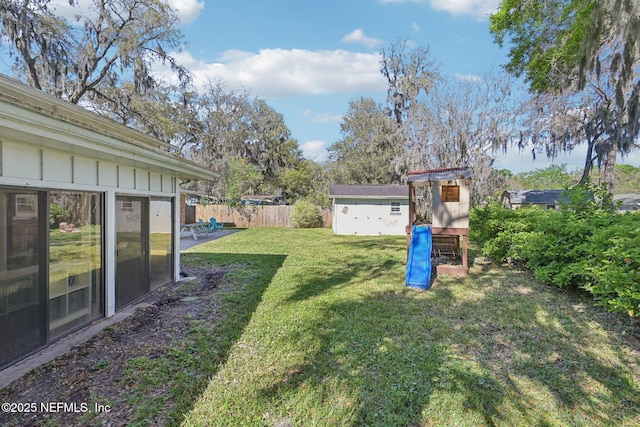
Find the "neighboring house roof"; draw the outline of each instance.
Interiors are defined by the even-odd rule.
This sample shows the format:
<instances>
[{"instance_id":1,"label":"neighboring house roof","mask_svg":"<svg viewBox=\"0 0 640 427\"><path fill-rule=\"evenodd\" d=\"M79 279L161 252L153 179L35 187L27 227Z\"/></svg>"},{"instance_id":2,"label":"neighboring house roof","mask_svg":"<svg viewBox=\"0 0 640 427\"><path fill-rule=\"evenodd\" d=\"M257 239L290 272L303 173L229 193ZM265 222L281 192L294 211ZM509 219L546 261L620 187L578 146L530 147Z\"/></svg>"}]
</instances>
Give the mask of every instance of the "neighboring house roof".
<instances>
[{"instance_id":1,"label":"neighboring house roof","mask_svg":"<svg viewBox=\"0 0 640 427\"><path fill-rule=\"evenodd\" d=\"M568 201L563 195L564 190L510 190L504 192L502 196L509 199L512 204L557 204L561 201Z\"/></svg>"},{"instance_id":2,"label":"neighboring house roof","mask_svg":"<svg viewBox=\"0 0 640 427\"><path fill-rule=\"evenodd\" d=\"M278 198L282 198L282 196L278 195L244 195L240 198L250 200L258 200L271 201Z\"/></svg>"},{"instance_id":3,"label":"neighboring house roof","mask_svg":"<svg viewBox=\"0 0 640 427\"><path fill-rule=\"evenodd\" d=\"M281 195L242 195L241 200L242 204L261 205L284 204L286 199Z\"/></svg>"},{"instance_id":4,"label":"neighboring house roof","mask_svg":"<svg viewBox=\"0 0 640 427\"><path fill-rule=\"evenodd\" d=\"M620 210L640 210L640 194L618 194L613 196L614 202L621 202Z\"/></svg>"},{"instance_id":5,"label":"neighboring house roof","mask_svg":"<svg viewBox=\"0 0 640 427\"><path fill-rule=\"evenodd\" d=\"M331 185L329 188L329 196L333 198L385 198L408 199L408 185Z\"/></svg>"},{"instance_id":6,"label":"neighboring house roof","mask_svg":"<svg viewBox=\"0 0 640 427\"><path fill-rule=\"evenodd\" d=\"M0 127L3 137L58 150L65 149L77 155L100 159L123 165L144 166L156 171L194 180L212 180L220 176L212 171L177 155L175 147L150 136L63 100L57 98L24 84L19 81L0 74Z\"/></svg>"},{"instance_id":7,"label":"neighboring house roof","mask_svg":"<svg viewBox=\"0 0 640 427\"><path fill-rule=\"evenodd\" d=\"M472 178L472 174L470 170L464 166L460 168L443 168L410 172L407 181L412 182L447 181L458 179L468 179Z\"/></svg>"}]
</instances>

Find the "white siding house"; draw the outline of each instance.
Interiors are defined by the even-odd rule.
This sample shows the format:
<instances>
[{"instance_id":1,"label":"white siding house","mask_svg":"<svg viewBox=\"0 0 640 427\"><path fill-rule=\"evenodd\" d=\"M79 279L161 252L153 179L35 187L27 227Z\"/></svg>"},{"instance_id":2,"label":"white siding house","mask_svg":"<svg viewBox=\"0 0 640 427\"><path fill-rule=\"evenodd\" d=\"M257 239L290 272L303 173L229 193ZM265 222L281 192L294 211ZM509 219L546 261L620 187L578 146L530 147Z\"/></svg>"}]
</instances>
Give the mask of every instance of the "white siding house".
<instances>
[{"instance_id":1,"label":"white siding house","mask_svg":"<svg viewBox=\"0 0 640 427\"><path fill-rule=\"evenodd\" d=\"M179 259L180 179L213 180L218 175L171 153L172 146L0 75L0 369L101 317L109 316L157 287L178 280L180 271Z\"/></svg>"},{"instance_id":2,"label":"white siding house","mask_svg":"<svg viewBox=\"0 0 640 427\"><path fill-rule=\"evenodd\" d=\"M408 187L404 185L331 185L328 193L333 202L333 208L332 227L335 234L348 235L404 235L408 216Z\"/></svg>"}]
</instances>

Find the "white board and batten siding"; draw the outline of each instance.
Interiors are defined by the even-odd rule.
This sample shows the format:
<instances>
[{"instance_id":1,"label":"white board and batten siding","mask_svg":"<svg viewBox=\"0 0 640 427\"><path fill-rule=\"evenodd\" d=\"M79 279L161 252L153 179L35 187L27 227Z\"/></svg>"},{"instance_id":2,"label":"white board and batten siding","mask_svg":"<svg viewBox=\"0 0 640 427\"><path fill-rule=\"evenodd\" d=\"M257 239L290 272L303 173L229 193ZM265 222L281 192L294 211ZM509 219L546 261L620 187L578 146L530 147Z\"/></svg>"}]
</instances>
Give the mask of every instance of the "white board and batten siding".
<instances>
[{"instance_id":1,"label":"white board and batten siding","mask_svg":"<svg viewBox=\"0 0 640 427\"><path fill-rule=\"evenodd\" d=\"M176 177L169 174L164 174L138 167L120 165L106 161L76 155L30 145L23 142L16 142L9 140L1 140L0 145L0 175L7 181L20 185L32 185L36 183L53 188L59 187L67 189L92 190L110 188L126 191L133 190L137 193L143 193L176 195Z\"/></svg>"},{"instance_id":2,"label":"white board and batten siding","mask_svg":"<svg viewBox=\"0 0 640 427\"><path fill-rule=\"evenodd\" d=\"M330 189L330 196L333 200L333 210L332 227L335 234L344 235L361 235L365 236L382 235L404 235L408 219L408 187L400 185L332 185Z\"/></svg>"}]
</instances>

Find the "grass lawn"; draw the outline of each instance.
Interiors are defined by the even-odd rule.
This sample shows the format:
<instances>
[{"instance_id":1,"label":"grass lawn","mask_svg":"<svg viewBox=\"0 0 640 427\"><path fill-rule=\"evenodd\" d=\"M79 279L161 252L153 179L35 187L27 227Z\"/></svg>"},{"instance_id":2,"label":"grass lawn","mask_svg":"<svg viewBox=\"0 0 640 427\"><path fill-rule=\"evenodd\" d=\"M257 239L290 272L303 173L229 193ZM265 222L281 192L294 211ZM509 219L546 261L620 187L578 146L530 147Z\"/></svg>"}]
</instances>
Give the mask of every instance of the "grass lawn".
<instances>
[{"instance_id":1,"label":"grass lawn","mask_svg":"<svg viewBox=\"0 0 640 427\"><path fill-rule=\"evenodd\" d=\"M640 329L637 322L593 308L583 296L537 283L530 274L499 267L473 267L469 279L439 276L427 292L405 288L405 237L334 236L328 229L251 229L195 247L182 257L186 264L233 263L238 267L228 276L238 283L238 292L228 297L228 304L256 301L228 345L228 351L183 422L189 426L440 426L525 425L556 426L640 426ZM278 258L277 270L261 261ZM262 286L245 285L267 280ZM262 268L271 269L270 274L261 274Z\"/></svg>"}]
</instances>

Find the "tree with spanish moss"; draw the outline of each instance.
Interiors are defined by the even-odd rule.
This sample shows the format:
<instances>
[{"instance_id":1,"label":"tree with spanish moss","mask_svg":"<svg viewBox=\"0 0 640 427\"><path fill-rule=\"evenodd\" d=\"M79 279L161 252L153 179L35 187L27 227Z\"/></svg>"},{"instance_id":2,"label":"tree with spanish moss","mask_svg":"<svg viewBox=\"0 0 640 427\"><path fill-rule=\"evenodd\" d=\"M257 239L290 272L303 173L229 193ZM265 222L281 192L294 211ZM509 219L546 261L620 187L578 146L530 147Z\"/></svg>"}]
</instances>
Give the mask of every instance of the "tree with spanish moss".
<instances>
[{"instance_id":1,"label":"tree with spanish moss","mask_svg":"<svg viewBox=\"0 0 640 427\"><path fill-rule=\"evenodd\" d=\"M565 97L582 96L583 103L579 106L585 119L580 133L572 134L578 141L587 141L588 147L583 180L587 178L594 161L604 166L604 178L609 190L613 189L614 173L617 153L624 154L637 147L637 140L640 129L640 4L635 0L552 0L541 2L534 0L503 0L497 13L490 17L491 29L497 43L501 45L509 38L511 45L506 69L516 76L522 76L529 85L530 91L537 96ZM557 145L567 139L568 133L558 133L548 143Z\"/></svg>"},{"instance_id":2,"label":"tree with spanish moss","mask_svg":"<svg viewBox=\"0 0 640 427\"><path fill-rule=\"evenodd\" d=\"M83 101L88 105L93 101L118 103L118 97L126 98L126 94L142 94L155 88L158 82L151 70L154 64L165 64L176 74L179 81L188 82L190 78L188 71L177 63L171 52L180 50L182 46L182 36L178 29L179 19L165 0L91 0L91 6L85 13L76 0L69 0L68 4L50 0L3 0L0 4L0 42L6 47L13 62L12 66L15 76L36 88L75 104ZM121 88L125 95L114 92Z\"/></svg>"}]
</instances>

